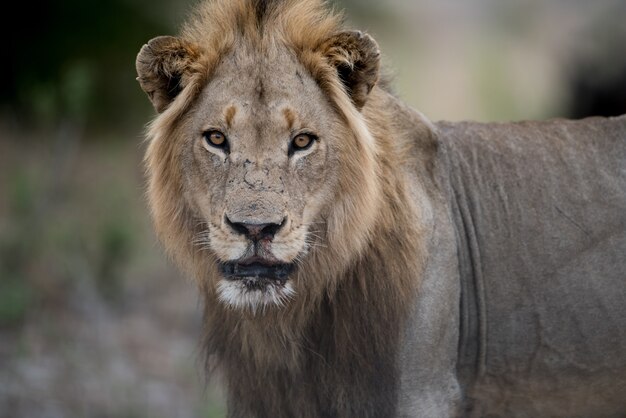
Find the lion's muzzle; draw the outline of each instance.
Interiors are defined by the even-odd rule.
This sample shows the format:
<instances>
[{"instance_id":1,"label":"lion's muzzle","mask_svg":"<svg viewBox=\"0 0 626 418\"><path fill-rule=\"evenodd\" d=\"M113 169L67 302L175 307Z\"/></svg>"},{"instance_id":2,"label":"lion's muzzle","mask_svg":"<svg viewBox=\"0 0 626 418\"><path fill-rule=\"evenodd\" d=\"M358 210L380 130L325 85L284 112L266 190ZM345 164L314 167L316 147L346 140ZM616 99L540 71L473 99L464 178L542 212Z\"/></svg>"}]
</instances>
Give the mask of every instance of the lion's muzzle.
<instances>
[{"instance_id":1,"label":"lion's muzzle","mask_svg":"<svg viewBox=\"0 0 626 418\"><path fill-rule=\"evenodd\" d=\"M234 222L226 215L224 223L237 233L246 237L250 241L247 253L240 259L220 264L220 270L225 277L232 280L245 279L257 287L262 287L263 279L267 279L277 281L279 285L284 283L294 268L294 264L281 262L272 254L271 243L275 235L286 223L286 216L280 223L272 222L265 223L239 222Z\"/></svg>"},{"instance_id":2,"label":"lion's muzzle","mask_svg":"<svg viewBox=\"0 0 626 418\"><path fill-rule=\"evenodd\" d=\"M295 294L294 285L289 279L296 268L295 259L302 246L297 244L297 249L289 249L293 244L291 218L287 218L282 210L268 210L267 204L260 211L258 206L244 204L240 206L247 210L233 210L225 212L220 230L228 234L231 241L223 246L229 250L224 252L217 267L222 277L217 286L219 300L232 307L249 308L254 312L257 308L271 306L282 306Z\"/></svg>"}]
</instances>

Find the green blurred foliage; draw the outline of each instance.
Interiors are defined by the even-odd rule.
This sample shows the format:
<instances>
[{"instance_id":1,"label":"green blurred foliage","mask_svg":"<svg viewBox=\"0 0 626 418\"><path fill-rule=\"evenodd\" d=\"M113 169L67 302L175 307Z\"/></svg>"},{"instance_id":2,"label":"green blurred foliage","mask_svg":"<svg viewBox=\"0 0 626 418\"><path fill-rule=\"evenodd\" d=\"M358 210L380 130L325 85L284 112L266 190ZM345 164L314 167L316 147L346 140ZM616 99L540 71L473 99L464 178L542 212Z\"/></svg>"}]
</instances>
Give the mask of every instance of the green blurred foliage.
<instances>
[{"instance_id":1,"label":"green blurred foliage","mask_svg":"<svg viewBox=\"0 0 626 418\"><path fill-rule=\"evenodd\" d=\"M4 50L0 76L5 85L0 91L0 104L23 124L45 127L64 121L106 129L123 127L144 119L149 109L138 88L135 79L134 59L142 44L152 37L173 31L167 16L168 10L164 5L138 0L54 0L34 4L27 2L12 2L11 17L2 28L11 41Z\"/></svg>"},{"instance_id":2,"label":"green blurred foliage","mask_svg":"<svg viewBox=\"0 0 626 418\"><path fill-rule=\"evenodd\" d=\"M38 164L12 163L0 169L0 191L5 190L5 214L0 213L0 306L0 326L15 327L20 325L28 313L35 314L39 311L65 305L70 295L67 291L81 281L92 281L101 294L111 303L119 302L127 267L131 262L136 243L133 238L137 231L137 212L129 213L135 190L132 183L124 185L124 178L108 176L91 181L88 176L94 173L74 174L85 169L78 165L76 159L64 159L49 150L45 152L35 152ZM114 148L105 148L98 153L101 160L91 167L95 173L111 170L111 160L120 159L119 151ZM42 159L41 155L49 155L48 159ZM111 187L112 180L118 187Z\"/></svg>"},{"instance_id":3,"label":"green blurred foliage","mask_svg":"<svg viewBox=\"0 0 626 418\"><path fill-rule=\"evenodd\" d=\"M0 277L4 278L0 282L0 326L16 326L22 323L33 300L33 291L32 284L27 280L26 271L34 252L38 250L34 236L37 231L30 221L35 215L35 200L36 188L31 178L21 171L14 174L8 187L8 194L7 199L12 222L0 230Z\"/></svg>"},{"instance_id":4,"label":"green blurred foliage","mask_svg":"<svg viewBox=\"0 0 626 418\"><path fill-rule=\"evenodd\" d=\"M121 293L123 284L122 278L123 268L127 265L131 258L133 245L132 238L133 226L129 222L118 215L115 215L101 223L99 237L100 241L99 246L99 260L96 279L97 278L100 291L107 299L112 300L118 299Z\"/></svg>"},{"instance_id":5,"label":"green blurred foliage","mask_svg":"<svg viewBox=\"0 0 626 418\"><path fill-rule=\"evenodd\" d=\"M201 416L205 418L219 418L226 417L226 411L222 402L208 402Z\"/></svg>"}]
</instances>

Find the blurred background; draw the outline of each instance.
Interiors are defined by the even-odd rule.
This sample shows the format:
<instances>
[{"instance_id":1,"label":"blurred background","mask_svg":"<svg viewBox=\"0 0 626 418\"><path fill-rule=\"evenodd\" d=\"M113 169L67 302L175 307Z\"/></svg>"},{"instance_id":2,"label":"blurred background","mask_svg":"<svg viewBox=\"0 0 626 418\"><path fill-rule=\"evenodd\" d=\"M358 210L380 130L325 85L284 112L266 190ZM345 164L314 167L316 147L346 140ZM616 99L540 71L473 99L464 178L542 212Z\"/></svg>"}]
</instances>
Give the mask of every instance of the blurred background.
<instances>
[{"instance_id":1,"label":"blurred background","mask_svg":"<svg viewBox=\"0 0 626 418\"><path fill-rule=\"evenodd\" d=\"M142 44L156 35L174 34L194 1L98 0L49 0L41 4L15 2L1 29L8 42L4 44L0 77L4 84L0 92L0 417L223 417L223 399L214 382L205 382L198 342L201 334L200 303L193 285L167 263L154 237L143 198L142 130L154 113L135 80L134 59ZM346 10L351 26L369 31L379 41L398 95L432 119L497 121L626 114L626 0L540 0L343 0L333 3Z\"/></svg>"}]
</instances>

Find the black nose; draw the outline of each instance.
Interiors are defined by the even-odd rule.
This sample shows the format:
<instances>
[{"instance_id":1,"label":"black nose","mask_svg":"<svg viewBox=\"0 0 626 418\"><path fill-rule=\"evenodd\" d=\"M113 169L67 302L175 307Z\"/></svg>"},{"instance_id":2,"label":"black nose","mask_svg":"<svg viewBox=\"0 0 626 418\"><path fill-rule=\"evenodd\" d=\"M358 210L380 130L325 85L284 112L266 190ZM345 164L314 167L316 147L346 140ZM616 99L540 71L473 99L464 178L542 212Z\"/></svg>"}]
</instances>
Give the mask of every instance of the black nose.
<instances>
[{"instance_id":1,"label":"black nose","mask_svg":"<svg viewBox=\"0 0 626 418\"><path fill-rule=\"evenodd\" d=\"M272 239L278 231L282 228L286 221L286 217L279 223L259 223L237 222L233 222L225 215L225 223L231 227L236 232L245 236L254 241L258 241L264 239Z\"/></svg>"}]
</instances>

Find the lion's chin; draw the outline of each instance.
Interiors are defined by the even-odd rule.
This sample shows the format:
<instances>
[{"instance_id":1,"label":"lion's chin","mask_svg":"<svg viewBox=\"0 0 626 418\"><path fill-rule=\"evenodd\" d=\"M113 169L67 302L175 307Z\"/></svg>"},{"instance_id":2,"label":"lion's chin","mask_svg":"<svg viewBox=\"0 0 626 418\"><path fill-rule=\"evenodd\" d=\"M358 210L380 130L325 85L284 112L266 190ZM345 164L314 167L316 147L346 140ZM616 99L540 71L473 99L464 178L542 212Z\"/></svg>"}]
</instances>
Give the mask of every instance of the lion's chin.
<instances>
[{"instance_id":1,"label":"lion's chin","mask_svg":"<svg viewBox=\"0 0 626 418\"><path fill-rule=\"evenodd\" d=\"M274 307L282 308L296 294L291 282L257 277L245 277L236 279L223 279L218 282L217 287L218 298L220 302L234 309L248 310L254 314L260 311L262 312L269 308Z\"/></svg>"},{"instance_id":2,"label":"lion's chin","mask_svg":"<svg viewBox=\"0 0 626 418\"><path fill-rule=\"evenodd\" d=\"M224 278L218 282L217 288L219 301L228 306L237 309L249 310L253 313L272 307L283 307L295 294L292 284L288 280L288 276L294 269L293 264L265 265L257 263L246 265L234 263L224 263L219 266Z\"/></svg>"}]
</instances>

